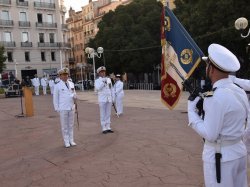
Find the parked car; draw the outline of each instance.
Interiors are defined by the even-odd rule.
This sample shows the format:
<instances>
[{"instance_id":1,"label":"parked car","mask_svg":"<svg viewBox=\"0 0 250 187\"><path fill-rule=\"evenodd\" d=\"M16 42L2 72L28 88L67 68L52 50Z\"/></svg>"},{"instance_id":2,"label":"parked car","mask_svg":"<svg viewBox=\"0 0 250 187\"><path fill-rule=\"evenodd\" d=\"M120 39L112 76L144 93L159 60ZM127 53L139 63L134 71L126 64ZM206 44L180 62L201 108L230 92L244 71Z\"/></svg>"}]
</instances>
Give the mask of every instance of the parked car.
<instances>
[{"instance_id":1,"label":"parked car","mask_svg":"<svg viewBox=\"0 0 250 187\"><path fill-rule=\"evenodd\" d=\"M12 84L10 85L6 88L4 88L5 92L5 96L6 98L9 97L17 97L21 96L21 89L19 85L17 84Z\"/></svg>"},{"instance_id":2,"label":"parked car","mask_svg":"<svg viewBox=\"0 0 250 187\"><path fill-rule=\"evenodd\" d=\"M79 82L75 83L75 89L78 90L82 90L82 86L84 86L85 82L84 84L84 80L82 85L82 81L77 81Z\"/></svg>"},{"instance_id":3,"label":"parked car","mask_svg":"<svg viewBox=\"0 0 250 187\"><path fill-rule=\"evenodd\" d=\"M82 83L82 81L77 81L79 82L75 83L75 89L78 90L82 90L82 85L84 86L84 90L92 89L94 86L94 84L92 80L85 80L84 79L83 84Z\"/></svg>"}]
</instances>

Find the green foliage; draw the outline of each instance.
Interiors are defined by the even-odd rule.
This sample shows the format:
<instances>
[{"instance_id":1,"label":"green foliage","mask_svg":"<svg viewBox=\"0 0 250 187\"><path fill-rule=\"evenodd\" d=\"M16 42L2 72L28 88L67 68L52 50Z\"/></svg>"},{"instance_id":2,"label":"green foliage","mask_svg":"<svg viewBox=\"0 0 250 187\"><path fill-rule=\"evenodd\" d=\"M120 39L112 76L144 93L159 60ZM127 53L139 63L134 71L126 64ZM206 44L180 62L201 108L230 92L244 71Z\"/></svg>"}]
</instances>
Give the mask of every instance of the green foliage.
<instances>
[{"instance_id":1,"label":"green foliage","mask_svg":"<svg viewBox=\"0 0 250 187\"><path fill-rule=\"evenodd\" d=\"M136 0L129 4L129 5L117 7L116 12L111 11L103 16L102 21L98 24L99 31L94 39L90 41L89 46L96 48L101 45L104 49L105 62L109 72L121 73L126 72L136 73L147 72L152 72L155 65L160 63L161 54L160 41L160 22L161 8L160 4L155 1L149 0ZM103 65L103 59L99 60L96 60L96 67Z\"/></svg>"},{"instance_id":2,"label":"green foliage","mask_svg":"<svg viewBox=\"0 0 250 187\"><path fill-rule=\"evenodd\" d=\"M0 88L0 94L4 94L4 92L5 92L3 88Z\"/></svg>"},{"instance_id":3,"label":"green foliage","mask_svg":"<svg viewBox=\"0 0 250 187\"><path fill-rule=\"evenodd\" d=\"M189 0L175 0L176 8L174 11L175 14L190 34L194 39L206 55L209 44L214 43L222 44L233 52L239 59L241 64L241 68L238 74L241 77L250 78L250 73L249 58L250 50L248 51L245 49L250 41L250 37L244 39L240 37L240 32L234 28L234 23L237 18L242 17L246 17L250 22L250 11L249 13L250 6L249 1L245 0ZM193 75L199 76L204 73L204 64L197 69L198 71Z\"/></svg>"},{"instance_id":4,"label":"green foliage","mask_svg":"<svg viewBox=\"0 0 250 187\"><path fill-rule=\"evenodd\" d=\"M5 51L5 50L3 46L0 46L0 73L2 73L6 66L4 62L6 61L7 57L4 55Z\"/></svg>"}]
</instances>

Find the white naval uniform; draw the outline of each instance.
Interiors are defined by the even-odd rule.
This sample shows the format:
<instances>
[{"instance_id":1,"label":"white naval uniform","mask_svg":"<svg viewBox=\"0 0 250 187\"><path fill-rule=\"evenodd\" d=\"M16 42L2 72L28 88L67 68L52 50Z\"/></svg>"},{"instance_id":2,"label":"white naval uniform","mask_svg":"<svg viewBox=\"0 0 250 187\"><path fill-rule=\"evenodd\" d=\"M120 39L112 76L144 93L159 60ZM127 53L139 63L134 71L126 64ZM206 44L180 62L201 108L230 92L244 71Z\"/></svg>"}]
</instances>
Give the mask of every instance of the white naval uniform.
<instances>
[{"instance_id":1,"label":"white naval uniform","mask_svg":"<svg viewBox=\"0 0 250 187\"><path fill-rule=\"evenodd\" d=\"M50 79L49 81L50 93L53 94L54 90L55 83L53 79Z\"/></svg>"},{"instance_id":2,"label":"white naval uniform","mask_svg":"<svg viewBox=\"0 0 250 187\"><path fill-rule=\"evenodd\" d=\"M102 130L102 131L111 130L110 123L111 108L112 104L112 92L111 94L112 84L110 78L106 78L99 77L99 78L95 80L95 89L98 93L98 98L100 113L100 119Z\"/></svg>"},{"instance_id":3,"label":"white naval uniform","mask_svg":"<svg viewBox=\"0 0 250 187\"><path fill-rule=\"evenodd\" d=\"M47 93L47 84L48 86L47 78L43 77L42 79L41 77L41 85L43 89L43 95L46 95Z\"/></svg>"},{"instance_id":4,"label":"white naval uniform","mask_svg":"<svg viewBox=\"0 0 250 187\"><path fill-rule=\"evenodd\" d=\"M222 156L221 161L221 183L217 183L216 179L215 160L215 146L207 143L204 144L203 154L204 178L206 187L247 187L247 152L245 144L241 141L244 131L245 121L247 117L249 110L247 110L246 105L249 109L249 106L246 94L243 90L234 84L232 82L229 78L221 79L214 83L213 88L216 88L212 97L205 97L203 106L205 113L205 117L203 121L195 111L190 110L188 111L189 123L194 130L208 142L214 142L220 138L222 142L221 151ZM224 145L227 141L228 145Z\"/></svg>"},{"instance_id":5,"label":"white naval uniform","mask_svg":"<svg viewBox=\"0 0 250 187\"><path fill-rule=\"evenodd\" d=\"M117 111L117 114L120 115L123 113L123 96L124 98L123 82L120 80L119 80L115 82L114 87L114 91L115 103Z\"/></svg>"},{"instance_id":6,"label":"white naval uniform","mask_svg":"<svg viewBox=\"0 0 250 187\"><path fill-rule=\"evenodd\" d=\"M238 85L243 89L246 91L250 91L250 80L237 78L234 76L229 76L232 80L232 81ZM250 123L249 125L250 121L249 119L247 127L244 134L244 138L243 139L245 144L247 148L248 154L248 162L250 165Z\"/></svg>"},{"instance_id":7,"label":"white naval uniform","mask_svg":"<svg viewBox=\"0 0 250 187\"><path fill-rule=\"evenodd\" d=\"M35 91L35 95L39 95L39 90L40 82L39 78L33 78L32 80L32 84L34 87Z\"/></svg>"},{"instance_id":8,"label":"white naval uniform","mask_svg":"<svg viewBox=\"0 0 250 187\"><path fill-rule=\"evenodd\" d=\"M76 93L75 91L73 82L69 81L67 81L68 87L69 87L68 89L65 83L65 82L61 80L61 81L56 84L54 88L53 99L54 109L60 114L60 118L62 134L65 145L74 143L73 129L74 123L74 119L75 107L74 100L76 97Z\"/></svg>"}]
</instances>

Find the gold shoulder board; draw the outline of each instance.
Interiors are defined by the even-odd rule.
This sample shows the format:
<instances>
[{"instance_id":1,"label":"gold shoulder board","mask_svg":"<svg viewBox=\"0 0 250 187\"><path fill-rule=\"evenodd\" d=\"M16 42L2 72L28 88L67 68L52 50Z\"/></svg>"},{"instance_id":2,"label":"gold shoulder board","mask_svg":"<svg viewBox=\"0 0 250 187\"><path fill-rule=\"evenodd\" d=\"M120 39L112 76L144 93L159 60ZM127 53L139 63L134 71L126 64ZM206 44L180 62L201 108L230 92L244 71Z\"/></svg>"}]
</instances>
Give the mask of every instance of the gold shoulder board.
<instances>
[{"instance_id":1,"label":"gold shoulder board","mask_svg":"<svg viewBox=\"0 0 250 187\"><path fill-rule=\"evenodd\" d=\"M207 91L209 92L205 92L203 93L204 97L212 97L214 93L214 91Z\"/></svg>"}]
</instances>

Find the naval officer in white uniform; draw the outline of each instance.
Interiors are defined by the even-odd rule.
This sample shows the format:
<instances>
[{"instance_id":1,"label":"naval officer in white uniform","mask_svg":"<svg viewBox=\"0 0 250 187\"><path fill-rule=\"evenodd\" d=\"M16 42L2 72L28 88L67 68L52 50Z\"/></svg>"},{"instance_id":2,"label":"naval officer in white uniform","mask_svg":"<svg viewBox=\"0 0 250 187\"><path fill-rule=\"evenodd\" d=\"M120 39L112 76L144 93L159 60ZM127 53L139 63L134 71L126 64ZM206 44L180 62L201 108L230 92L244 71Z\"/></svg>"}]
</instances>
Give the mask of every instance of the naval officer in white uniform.
<instances>
[{"instance_id":1,"label":"naval officer in white uniform","mask_svg":"<svg viewBox=\"0 0 250 187\"><path fill-rule=\"evenodd\" d=\"M203 161L205 185L207 187L247 187L247 152L246 147L242 140L245 126L249 111L249 105L246 93L238 86L234 84L228 76L230 72L235 72L239 70L240 64L238 60L234 54L224 47L218 44L211 44L208 49L208 58L203 58L206 62L206 74L211 80L213 87L213 93L204 99L203 107L205 112L204 120L197 114L196 105L199 99L198 97L193 101L188 100L188 113L189 125L201 136L205 139L205 142L203 152Z\"/></svg>"},{"instance_id":2,"label":"naval officer in white uniform","mask_svg":"<svg viewBox=\"0 0 250 187\"><path fill-rule=\"evenodd\" d=\"M116 79L114 86L113 91L114 89L114 97L116 98L114 98L117 111L117 115L120 116L123 114L123 103L124 91L123 89L124 85L122 81L121 80L121 75L119 74L118 73L115 77L115 81Z\"/></svg>"},{"instance_id":3,"label":"naval officer in white uniform","mask_svg":"<svg viewBox=\"0 0 250 187\"><path fill-rule=\"evenodd\" d=\"M37 74L35 74L35 77L31 80L32 82L33 87L34 85L35 95L37 95L38 97L39 93L40 81L38 77L37 78Z\"/></svg>"},{"instance_id":4,"label":"naval officer in white uniform","mask_svg":"<svg viewBox=\"0 0 250 187\"><path fill-rule=\"evenodd\" d=\"M47 93L47 89L48 81L45 75L44 75L42 79L41 77L41 85L43 89L43 95L46 95Z\"/></svg>"},{"instance_id":5,"label":"naval officer in white uniform","mask_svg":"<svg viewBox=\"0 0 250 187\"><path fill-rule=\"evenodd\" d=\"M103 66L102 66L97 69L97 72L99 76L95 81L95 89L98 93L98 100L100 112L100 120L102 129L102 133L105 134L109 133L113 133L110 126L111 121L110 120L111 113L112 99L112 86L111 79L107 77L106 76L106 68Z\"/></svg>"},{"instance_id":6,"label":"naval officer in white uniform","mask_svg":"<svg viewBox=\"0 0 250 187\"><path fill-rule=\"evenodd\" d=\"M75 104L76 94L73 82L72 82L68 80L69 70L68 68L62 68L62 69L58 71L58 73L60 77L60 81L56 84L54 88L53 99L54 109L60 114L60 118L61 128L63 138L65 147L67 148L71 146L75 146L76 144L74 141L74 135L73 128L74 124Z\"/></svg>"}]
</instances>

